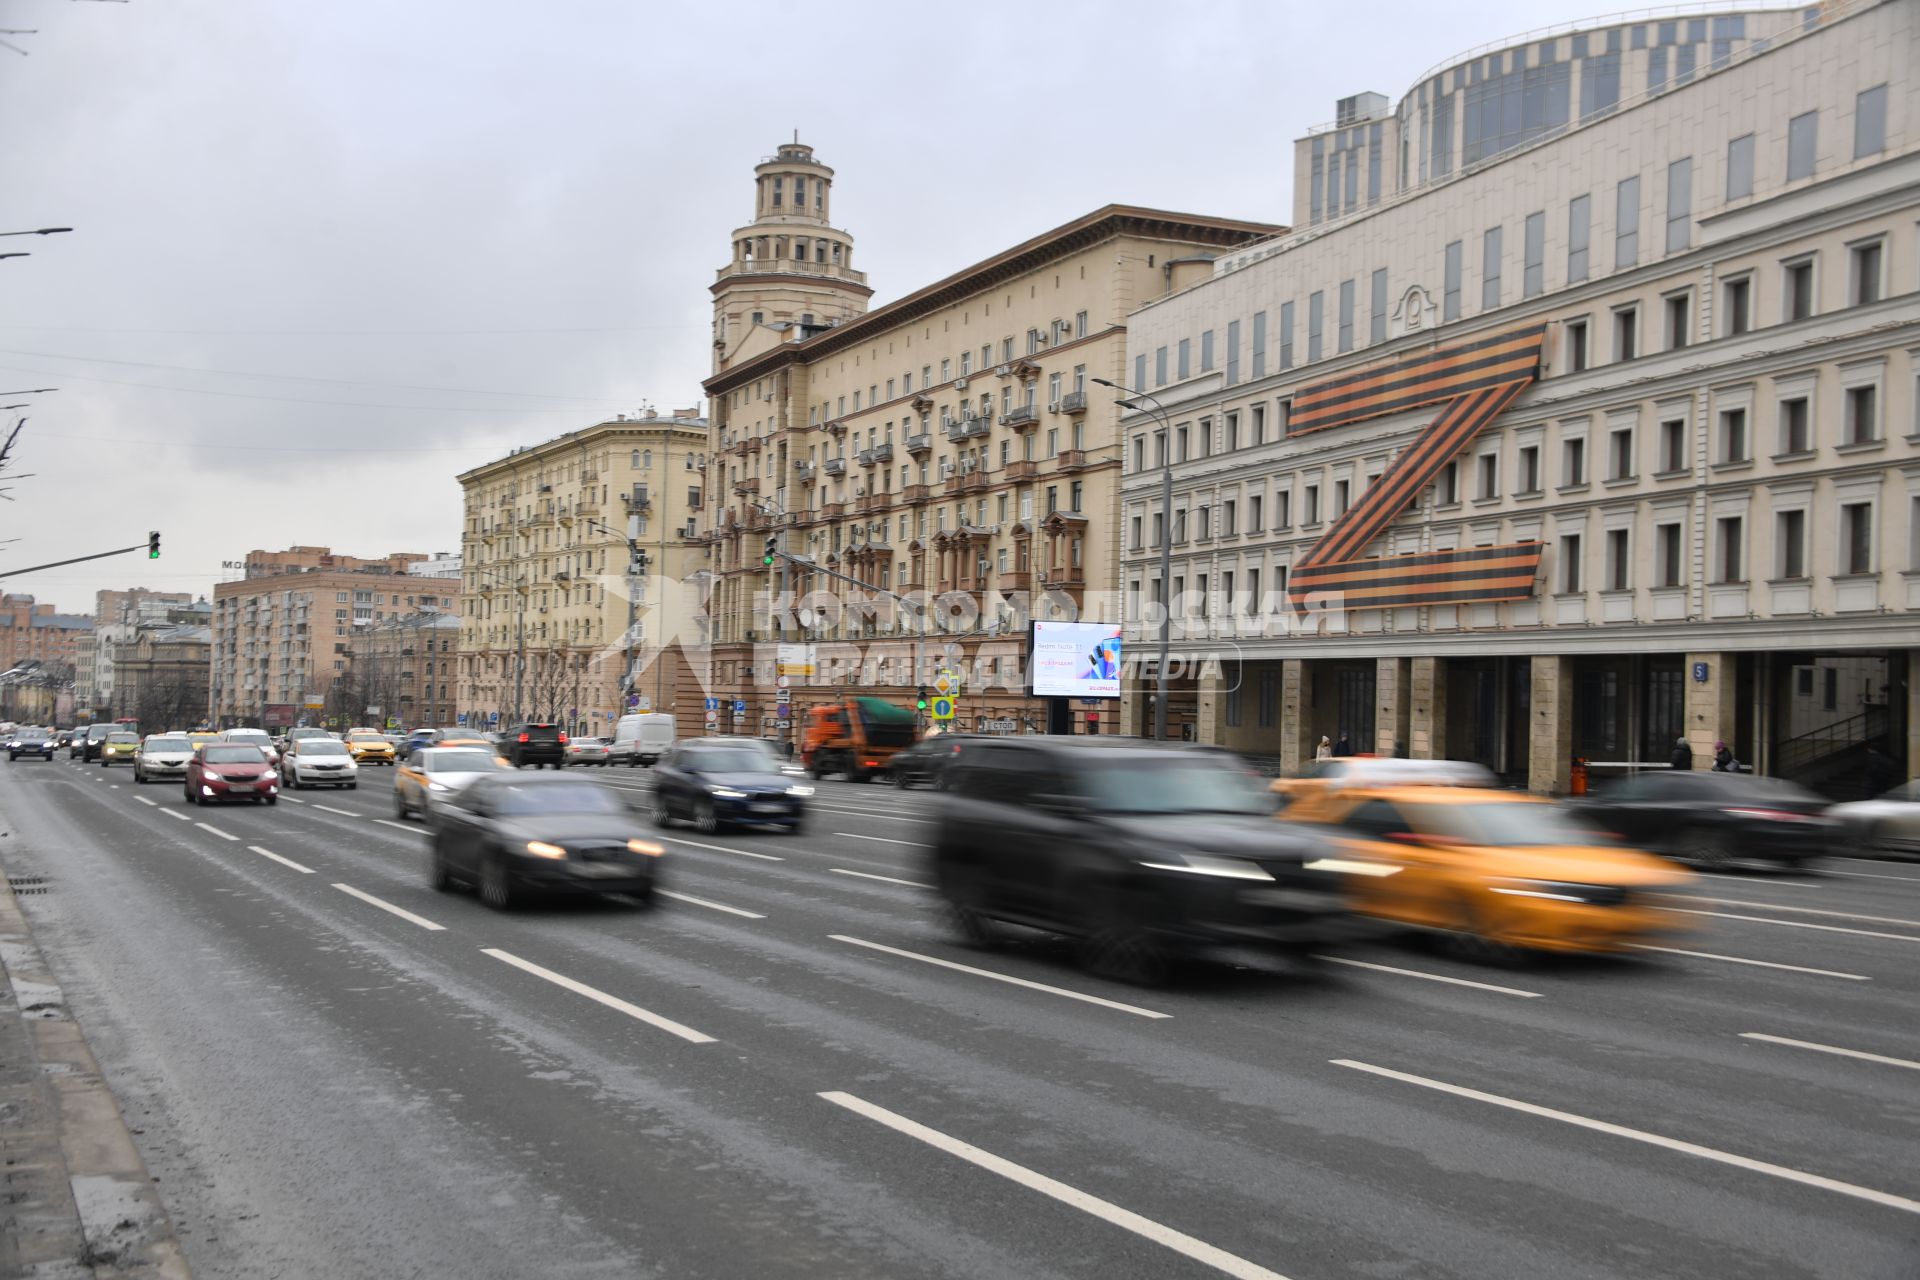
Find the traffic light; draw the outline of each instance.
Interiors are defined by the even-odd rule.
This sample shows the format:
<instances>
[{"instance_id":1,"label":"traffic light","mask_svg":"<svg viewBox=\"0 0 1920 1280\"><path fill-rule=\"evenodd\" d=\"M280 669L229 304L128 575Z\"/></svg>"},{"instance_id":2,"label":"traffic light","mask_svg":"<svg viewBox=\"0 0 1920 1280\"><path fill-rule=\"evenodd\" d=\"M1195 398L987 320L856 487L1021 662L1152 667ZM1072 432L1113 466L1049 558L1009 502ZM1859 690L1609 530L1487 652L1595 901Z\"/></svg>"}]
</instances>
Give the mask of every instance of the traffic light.
<instances>
[{"instance_id":1,"label":"traffic light","mask_svg":"<svg viewBox=\"0 0 1920 1280\"><path fill-rule=\"evenodd\" d=\"M159 531L151 531L149 535L148 554L150 559L159 559L161 552L161 535Z\"/></svg>"},{"instance_id":2,"label":"traffic light","mask_svg":"<svg viewBox=\"0 0 1920 1280\"><path fill-rule=\"evenodd\" d=\"M916 709L921 710L926 710L928 705L927 696L927 686L921 685L918 689Z\"/></svg>"},{"instance_id":3,"label":"traffic light","mask_svg":"<svg viewBox=\"0 0 1920 1280\"><path fill-rule=\"evenodd\" d=\"M777 535L770 535L765 539L763 559L763 565L770 568L775 564L777 553Z\"/></svg>"}]
</instances>

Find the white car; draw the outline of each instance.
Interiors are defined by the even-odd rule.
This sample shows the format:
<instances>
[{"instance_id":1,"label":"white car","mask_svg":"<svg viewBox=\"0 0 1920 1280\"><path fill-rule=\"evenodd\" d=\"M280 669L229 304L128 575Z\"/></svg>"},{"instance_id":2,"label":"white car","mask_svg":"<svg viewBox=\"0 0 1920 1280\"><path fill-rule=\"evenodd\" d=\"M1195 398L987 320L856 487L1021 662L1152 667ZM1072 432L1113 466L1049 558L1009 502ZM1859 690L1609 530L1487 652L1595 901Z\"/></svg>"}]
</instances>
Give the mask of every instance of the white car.
<instances>
[{"instance_id":1,"label":"white car","mask_svg":"<svg viewBox=\"0 0 1920 1280\"><path fill-rule=\"evenodd\" d=\"M417 816L431 825L436 809L478 779L492 773L511 770L511 766L492 751L473 747L418 748L396 772L394 782L394 809L396 817L403 819Z\"/></svg>"},{"instance_id":2,"label":"white car","mask_svg":"<svg viewBox=\"0 0 1920 1280\"><path fill-rule=\"evenodd\" d=\"M278 765L280 754L271 737L264 729L252 728L233 728L222 732L220 740L256 746L264 752L270 765Z\"/></svg>"},{"instance_id":3,"label":"white car","mask_svg":"<svg viewBox=\"0 0 1920 1280\"><path fill-rule=\"evenodd\" d=\"M184 779L194 748L190 739L180 734L152 734L144 738L134 757L134 781L142 784L157 780Z\"/></svg>"},{"instance_id":4,"label":"white car","mask_svg":"<svg viewBox=\"0 0 1920 1280\"><path fill-rule=\"evenodd\" d=\"M326 785L356 790L358 766L344 742L330 738L309 738L291 740L281 768L284 783L296 790Z\"/></svg>"},{"instance_id":5,"label":"white car","mask_svg":"<svg viewBox=\"0 0 1920 1280\"><path fill-rule=\"evenodd\" d=\"M1829 808L1825 816L1840 823L1845 835L1840 843L1858 851L1920 854L1920 780L1908 782L1873 799L1836 805Z\"/></svg>"}]
</instances>

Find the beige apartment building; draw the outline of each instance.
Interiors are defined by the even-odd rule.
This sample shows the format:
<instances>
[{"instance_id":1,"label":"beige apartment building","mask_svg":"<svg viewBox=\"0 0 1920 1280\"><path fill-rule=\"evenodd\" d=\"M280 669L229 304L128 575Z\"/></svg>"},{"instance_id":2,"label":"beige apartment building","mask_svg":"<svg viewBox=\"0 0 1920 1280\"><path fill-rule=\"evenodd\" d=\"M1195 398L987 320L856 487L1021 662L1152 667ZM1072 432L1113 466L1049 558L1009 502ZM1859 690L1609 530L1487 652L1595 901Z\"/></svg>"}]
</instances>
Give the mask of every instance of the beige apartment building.
<instances>
[{"instance_id":1,"label":"beige apartment building","mask_svg":"<svg viewBox=\"0 0 1920 1280\"><path fill-rule=\"evenodd\" d=\"M392 614L369 625L352 627L348 637L345 669L338 675L324 708L327 723L343 728L364 725L418 728L452 727L455 717L460 616L451 610Z\"/></svg>"},{"instance_id":2,"label":"beige apartment building","mask_svg":"<svg viewBox=\"0 0 1920 1280\"><path fill-rule=\"evenodd\" d=\"M398 553L374 560L334 554L330 548L301 546L278 552L250 551L243 562L243 578L215 585L209 701L212 720L219 726L281 727L320 720L334 684L347 667L350 636L355 628L422 611L456 612L459 607L453 584L409 575L409 566L429 558L423 553Z\"/></svg>"},{"instance_id":3,"label":"beige apartment building","mask_svg":"<svg viewBox=\"0 0 1920 1280\"><path fill-rule=\"evenodd\" d=\"M1168 408L1128 416L1124 565L1132 646L1152 646L1164 600L1173 618L1172 720L1187 734L1300 765L1323 734L1361 751L1475 760L1543 793L1567 791L1578 759L1598 774L1666 763L1681 738L1702 768L1721 739L1743 763L1840 794L1863 784L1871 746L1920 771L1920 571L1920 6L1856 2L1595 25L1506 43L1440 64L1391 112L1378 94L1342 100L1340 120L1297 143L1310 228L1222 258L1209 278L1131 316L1129 373ZM1182 346L1232 334L1213 370L1183 364ZM1128 689L1128 726L1150 724L1151 678ZM1170 583L1158 575L1162 532L1173 540ZM1176 480L1171 512L1159 500L1164 466Z\"/></svg>"},{"instance_id":4,"label":"beige apartment building","mask_svg":"<svg viewBox=\"0 0 1920 1280\"><path fill-rule=\"evenodd\" d=\"M681 715L690 733L700 724L703 690L685 651L704 644L705 549L697 534L705 499L708 429L696 409L667 414L625 415L528 447L464 473L463 596L455 718L474 726L533 718L564 723L573 734L605 734L621 710L658 710ZM630 542L646 559L636 572L629 565Z\"/></svg>"},{"instance_id":5,"label":"beige apartment building","mask_svg":"<svg viewBox=\"0 0 1920 1280\"><path fill-rule=\"evenodd\" d=\"M143 733L188 730L205 721L209 699L211 629L203 625L185 623L147 627L118 651L114 715L136 717Z\"/></svg>"},{"instance_id":6,"label":"beige apartment building","mask_svg":"<svg viewBox=\"0 0 1920 1280\"><path fill-rule=\"evenodd\" d=\"M995 616L993 592L1029 600L1051 593L1076 609L1113 585L1118 543L1118 409L1089 380L1122 375L1128 312L1207 274L1216 254L1276 233L1276 226L1109 205L862 315L865 294L847 296L847 315L820 310L817 276L779 254L742 259L740 239L715 285L716 370L706 383L712 422L712 674L720 731L771 734L812 704L858 692L907 699L942 666L968 674L955 723L1004 731L1041 727L1045 709L1024 690L1025 629L1005 612ZM755 169L759 201L804 179L813 207L786 215L791 244L822 236L848 260L852 239L825 224L832 174L797 143ZM929 637L888 601L922 593L943 599L956 625ZM794 602L867 596L880 606L867 614L771 607L783 590ZM788 653L789 702L777 698L777 644L809 645ZM771 569L764 563L768 537L782 554ZM737 334L741 311L764 322Z\"/></svg>"}]
</instances>

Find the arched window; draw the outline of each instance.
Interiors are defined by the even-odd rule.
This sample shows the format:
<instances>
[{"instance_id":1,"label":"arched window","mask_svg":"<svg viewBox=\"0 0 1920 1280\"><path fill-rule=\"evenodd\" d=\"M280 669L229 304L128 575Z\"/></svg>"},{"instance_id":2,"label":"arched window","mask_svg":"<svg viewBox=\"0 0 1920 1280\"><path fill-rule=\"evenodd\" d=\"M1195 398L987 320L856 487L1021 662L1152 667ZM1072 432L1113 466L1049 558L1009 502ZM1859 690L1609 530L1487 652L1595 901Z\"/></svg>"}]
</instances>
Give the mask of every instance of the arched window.
<instances>
[{"instance_id":1,"label":"arched window","mask_svg":"<svg viewBox=\"0 0 1920 1280\"><path fill-rule=\"evenodd\" d=\"M643 451L641 465L642 469L651 469L651 449Z\"/></svg>"},{"instance_id":2,"label":"arched window","mask_svg":"<svg viewBox=\"0 0 1920 1280\"><path fill-rule=\"evenodd\" d=\"M634 450L632 453L630 466L634 468L639 468L641 464L640 459L641 455L639 450Z\"/></svg>"}]
</instances>

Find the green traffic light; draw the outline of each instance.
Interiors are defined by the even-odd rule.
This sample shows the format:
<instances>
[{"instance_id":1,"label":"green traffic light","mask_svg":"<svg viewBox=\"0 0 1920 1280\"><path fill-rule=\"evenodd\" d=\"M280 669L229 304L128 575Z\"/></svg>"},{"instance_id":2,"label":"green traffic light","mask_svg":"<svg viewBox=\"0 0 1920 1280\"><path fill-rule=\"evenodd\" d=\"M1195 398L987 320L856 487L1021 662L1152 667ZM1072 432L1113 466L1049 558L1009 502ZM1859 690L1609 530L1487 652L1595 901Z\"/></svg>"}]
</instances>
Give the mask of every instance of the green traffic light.
<instances>
[{"instance_id":1,"label":"green traffic light","mask_svg":"<svg viewBox=\"0 0 1920 1280\"><path fill-rule=\"evenodd\" d=\"M924 698L917 701L916 707L920 710L925 710L928 704Z\"/></svg>"}]
</instances>

